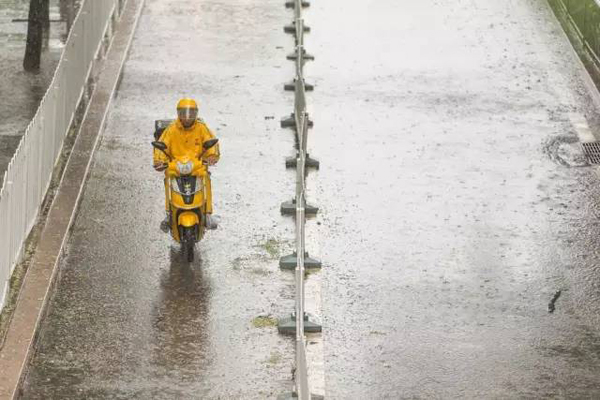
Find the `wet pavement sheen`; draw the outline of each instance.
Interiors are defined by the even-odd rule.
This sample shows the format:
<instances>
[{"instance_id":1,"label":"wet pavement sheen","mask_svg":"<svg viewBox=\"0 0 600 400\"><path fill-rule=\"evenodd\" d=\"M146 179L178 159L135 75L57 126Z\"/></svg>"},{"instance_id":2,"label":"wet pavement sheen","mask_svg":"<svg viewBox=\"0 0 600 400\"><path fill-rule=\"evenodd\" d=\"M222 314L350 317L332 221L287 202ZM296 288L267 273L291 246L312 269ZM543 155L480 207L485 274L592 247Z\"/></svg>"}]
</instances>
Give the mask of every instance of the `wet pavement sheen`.
<instances>
[{"instance_id":1,"label":"wet pavement sheen","mask_svg":"<svg viewBox=\"0 0 600 400\"><path fill-rule=\"evenodd\" d=\"M311 98L315 123L311 153L320 159L323 167L311 181L322 212L318 228L324 261L323 293L325 384L329 399L391 398L600 398L600 300L598 176L583 160L570 115L579 114L592 118L596 112L577 73L578 63L545 1L487 1L385 0L353 2L334 0L314 3L307 19L313 29L306 46L317 58L306 72L317 88ZM548 304L559 290L555 313L548 313Z\"/></svg>"},{"instance_id":2,"label":"wet pavement sheen","mask_svg":"<svg viewBox=\"0 0 600 400\"><path fill-rule=\"evenodd\" d=\"M308 234L322 251L322 304L326 397L331 399L462 398L595 398L600 396L600 300L598 174L582 158L572 116L583 115L595 130L593 105L581 80L570 48L545 1L332 0L314 3L305 15L312 32L306 39L308 51L317 57L306 69L307 82L317 84L308 104L316 127L310 132L309 153L321 160L321 169L308 177L309 200L321 208L319 216L308 222ZM203 1L199 5L168 0L147 0L125 73L67 249L61 278L25 388L24 398L271 398L290 389L293 343L277 335L274 328L255 328L251 320L260 315L284 315L293 308L292 275L278 271L277 256L291 251L294 224L278 215L279 203L293 195L293 173L283 171L283 156L291 153L293 135L278 128L278 118L291 112L292 98L280 86L292 77L292 64L284 60L292 45L280 28L292 18L279 1ZM177 99L186 93L199 96L203 115L222 140L222 161L214 170L216 210L222 217L221 227L199 244L200 260L190 267L181 264L179 252L158 229L163 207L160 178L149 168L152 120L169 116ZM553 314L547 306L560 290Z\"/></svg>"},{"instance_id":3,"label":"wet pavement sheen","mask_svg":"<svg viewBox=\"0 0 600 400\"><path fill-rule=\"evenodd\" d=\"M174 0L147 0L126 66L123 79L94 162L84 196L67 248L57 289L41 331L41 340L24 388L23 399L134 398L151 399L196 398L269 398L290 390L293 360L293 341L278 335L275 326L262 327L254 318L283 316L293 310L293 276L278 269L278 256L291 252L294 223L279 216L279 203L293 193L293 173L285 171L284 159L293 149L293 136L282 134L277 116L291 112L292 98L281 89L292 73L292 64L284 59L292 38L283 35L282 24L290 14L279 2L211 1L184 4ZM192 95L200 101L200 113L221 141L222 160L212 171L216 213L222 217L218 231L210 232L197 247L198 260L189 266L183 263L178 247L158 227L164 215L164 193L161 176L151 168L153 120L174 117L177 99Z\"/></svg>"}]
</instances>

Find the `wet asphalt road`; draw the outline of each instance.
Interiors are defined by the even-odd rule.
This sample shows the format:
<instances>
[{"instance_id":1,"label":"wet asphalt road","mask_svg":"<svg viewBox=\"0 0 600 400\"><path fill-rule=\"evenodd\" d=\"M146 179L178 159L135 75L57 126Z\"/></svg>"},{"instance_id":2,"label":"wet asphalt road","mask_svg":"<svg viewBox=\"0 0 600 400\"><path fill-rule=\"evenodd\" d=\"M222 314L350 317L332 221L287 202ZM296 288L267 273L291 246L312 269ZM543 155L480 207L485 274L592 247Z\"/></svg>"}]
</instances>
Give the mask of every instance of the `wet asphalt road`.
<instances>
[{"instance_id":1,"label":"wet asphalt road","mask_svg":"<svg viewBox=\"0 0 600 400\"><path fill-rule=\"evenodd\" d=\"M318 57L306 72L317 87L309 102L313 107L312 153L322 161L322 170L310 180L322 211L318 228L323 258L328 264L323 271L324 360L327 394L336 399L393 398L600 398L600 339L599 180L594 168L584 166L571 118L584 115L593 123L595 112L574 66L578 63L545 1L485 1L387 0L352 2L333 0L314 3L308 18L315 32L307 40L307 48ZM548 302L561 290L554 313L548 313Z\"/></svg>"},{"instance_id":2,"label":"wet asphalt road","mask_svg":"<svg viewBox=\"0 0 600 400\"><path fill-rule=\"evenodd\" d=\"M291 15L278 1L204 1L200 5L172 0L147 0L119 91L100 146L66 252L59 283L25 387L23 399L114 398L166 399L181 398L268 398L290 390L294 346L290 338L278 336L275 326L254 327L255 317L285 315L293 310L293 276L279 271L278 256L291 252L294 223L279 216L279 203L294 193L293 173L284 169L284 157L292 153L294 136L279 129L279 117L292 111L292 97L281 88L291 78L294 65L284 59L293 41L282 33L282 25ZM151 168L153 120L174 116L178 98L194 95L200 102L200 113L221 140L222 161L212 170L216 213L222 217L219 230L209 233L196 249L199 260L189 267L182 263L178 247L157 228L164 215L164 193L161 176Z\"/></svg>"},{"instance_id":3,"label":"wet asphalt road","mask_svg":"<svg viewBox=\"0 0 600 400\"><path fill-rule=\"evenodd\" d=\"M306 48L318 58L306 68L307 81L318 86L308 99L315 128L310 132L309 151L323 163L320 172L309 175L309 200L322 208L319 216L307 224L310 243L326 264L320 273L324 330L325 385L327 398L596 398L600 396L600 329L599 177L582 159L573 120L584 118L596 129L593 105L579 76L569 45L544 0L502 1L373 0L358 2L332 0L314 3L305 16L312 29ZM283 315L293 308L291 274L278 272L277 257L291 250L293 222L279 217L278 205L293 194L293 173L283 171L283 156L291 153L292 135L278 127L278 118L291 112L292 99L280 86L292 76L292 64L283 60L292 42L280 29L292 16L278 1L206 1L198 5L165 0L147 0L122 84L68 246L60 281L25 388L24 398L269 398L288 389L294 346L271 328L255 328L251 322L257 315ZM222 140L223 159L214 172L216 207L223 223L198 246L201 259L190 268L180 264L178 250L156 229L163 212L160 179L149 167L152 120L170 115L177 98L186 93L200 97L201 112ZM548 313L548 302L561 290L554 313Z\"/></svg>"}]
</instances>

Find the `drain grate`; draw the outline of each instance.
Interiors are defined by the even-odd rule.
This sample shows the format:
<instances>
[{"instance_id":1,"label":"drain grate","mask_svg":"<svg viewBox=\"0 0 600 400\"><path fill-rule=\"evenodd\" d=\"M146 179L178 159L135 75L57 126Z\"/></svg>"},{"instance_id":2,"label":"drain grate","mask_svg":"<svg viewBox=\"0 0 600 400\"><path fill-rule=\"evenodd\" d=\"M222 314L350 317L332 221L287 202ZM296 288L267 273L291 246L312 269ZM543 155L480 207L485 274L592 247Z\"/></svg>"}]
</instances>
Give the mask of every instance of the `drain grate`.
<instances>
[{"instance_id":1,"label":"drain grate","mask_svg":"<svg viewBox=\"0 0 600 400\"><path fill-rule=\"evenodd\" d=\"M587 159L590 164L600 165L600 142L587 142L582 144L583 151Z\"/></svg>"}]
</instances>

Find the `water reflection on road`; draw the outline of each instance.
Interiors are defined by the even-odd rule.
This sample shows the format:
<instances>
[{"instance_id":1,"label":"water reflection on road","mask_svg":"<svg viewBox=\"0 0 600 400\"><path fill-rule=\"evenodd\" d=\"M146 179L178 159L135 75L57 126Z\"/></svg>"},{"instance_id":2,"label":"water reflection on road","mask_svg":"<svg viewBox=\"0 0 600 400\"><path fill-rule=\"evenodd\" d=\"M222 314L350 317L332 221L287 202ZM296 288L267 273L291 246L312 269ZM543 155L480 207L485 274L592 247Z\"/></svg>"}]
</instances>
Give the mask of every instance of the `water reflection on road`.
<instances>
[{"instance_id":1,"label":"water reflection on road","mask_svg":"<svg viewBox=\"0 0 600 400\"><path fill-rule=\"evenodd\" d=\"M169 377L176 382L182 380L191 383L196 380L201 370L210 364L209 349L210 345L206 327L209 319L209 306L211 290L210 279L202 268L202 259L192 265L183 261L179 250L173 245L170 252L170 268L163 270L159 280L159 295L151 312L152 320L152 363L155 368L154 373L159 377Z\"/></svg>"}]
</instances>

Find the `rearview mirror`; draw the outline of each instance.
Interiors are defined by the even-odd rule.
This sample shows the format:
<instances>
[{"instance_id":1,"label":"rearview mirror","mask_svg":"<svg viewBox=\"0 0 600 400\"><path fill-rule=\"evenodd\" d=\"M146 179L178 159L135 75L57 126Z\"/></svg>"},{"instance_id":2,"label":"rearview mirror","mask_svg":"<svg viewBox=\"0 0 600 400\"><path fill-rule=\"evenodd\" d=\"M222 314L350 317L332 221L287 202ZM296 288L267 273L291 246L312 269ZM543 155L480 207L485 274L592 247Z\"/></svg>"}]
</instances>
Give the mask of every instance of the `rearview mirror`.
<instances>
[{"instance_id":1,"label":"rearview mirror","mask_svg":"<svg viewBox=\"0 0 600 400\"><path fill-rule=\"evenodd\" d=\"M167 147L165 143L160 141L153 141L152 144L153 147L164 152L165 150L166 152Z\"/></svg>"},{"instance_id":2,"label":"rearview mirror","mask_svg":"<svg viewBox=\"0 0 600 400\"><path fill-rule=\"evenodd\" d=\"M203 148L206 150L207 150L213 147L218 143L219 139L216 138L205 141L203 144Z\"/></svg>"}]
</instances>

